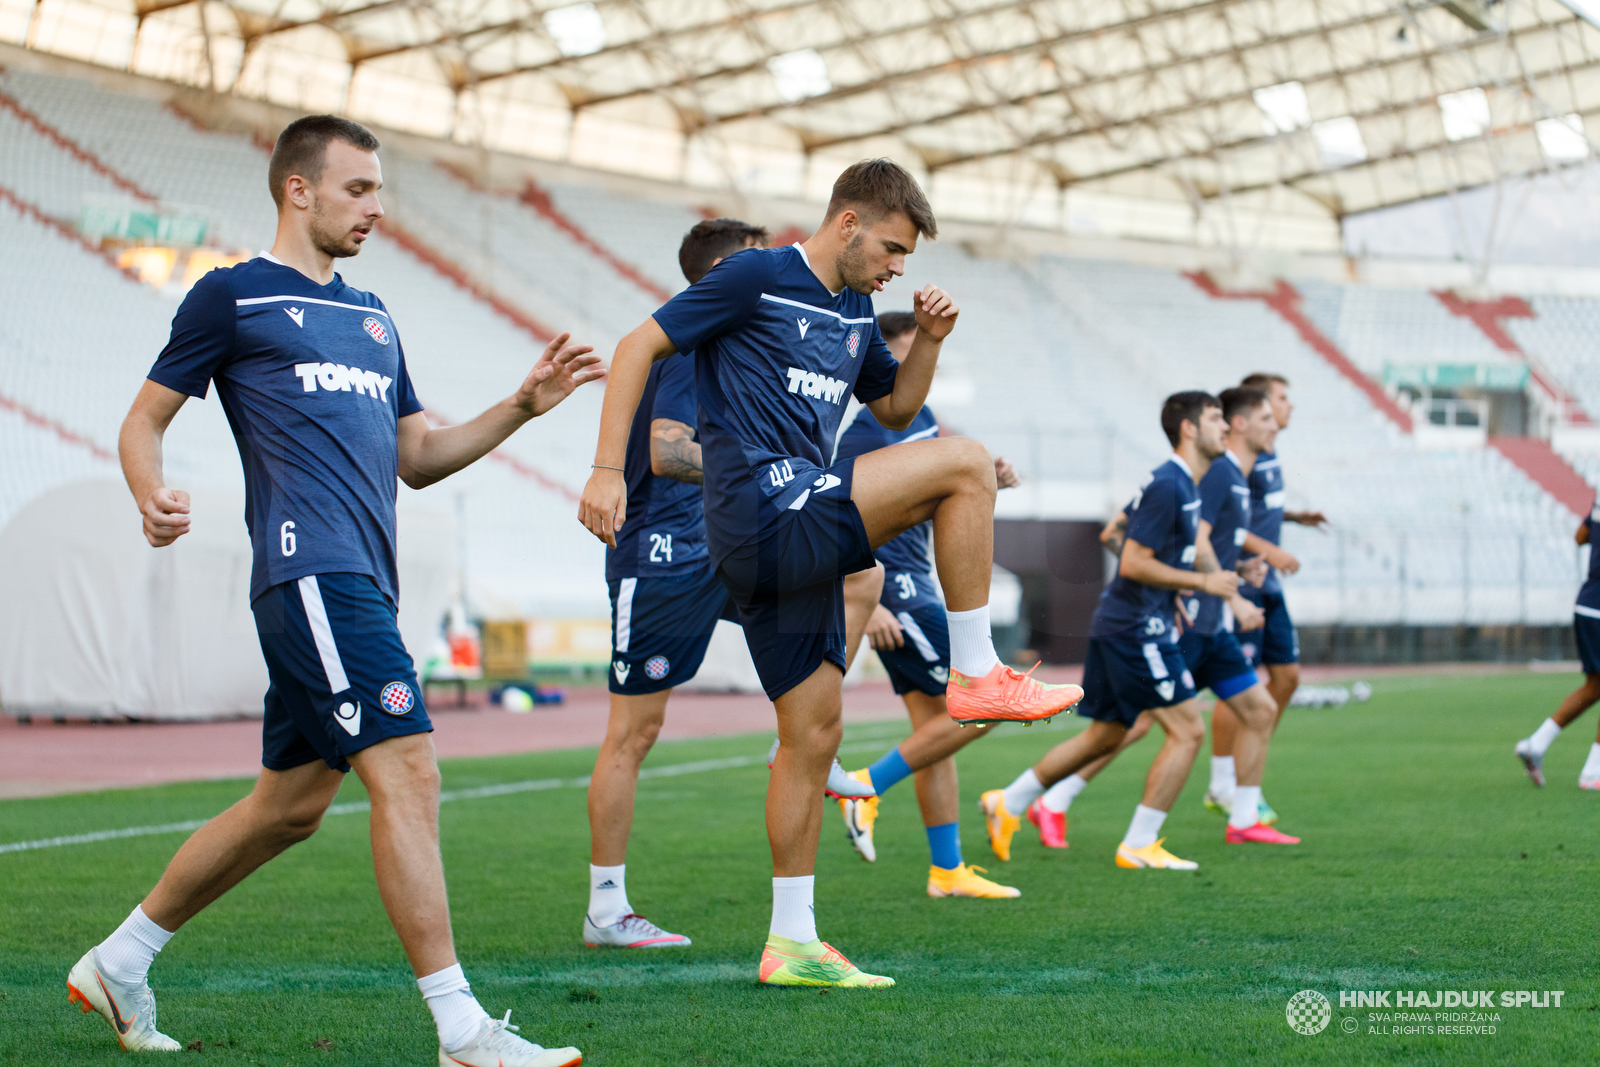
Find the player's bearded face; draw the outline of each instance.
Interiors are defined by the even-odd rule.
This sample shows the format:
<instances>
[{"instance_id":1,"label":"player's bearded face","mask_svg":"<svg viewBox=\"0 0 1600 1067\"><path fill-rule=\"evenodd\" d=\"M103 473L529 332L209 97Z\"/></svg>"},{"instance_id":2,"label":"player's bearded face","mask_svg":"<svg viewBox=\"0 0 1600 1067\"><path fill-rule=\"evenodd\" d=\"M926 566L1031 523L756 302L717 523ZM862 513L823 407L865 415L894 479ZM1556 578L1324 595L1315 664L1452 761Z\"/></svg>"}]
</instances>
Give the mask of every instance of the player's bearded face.
<instances>
[{"instance_id":1,"label":"player's bearded face","mask_svg":"<svg viewBox=\"0 0 1600 1067\"><path fill-rule=\"evenodd\" d=\"M362 215L352 219L350 210L336 211L326 196L314 194L310 224L310 236L315 246L324 254L337 258L345 258L357 255L361 249L361 241L370 230L373 220ZM336 194L332 204L339 203Z\"/></svg>"},{"instance_id":2,"label":"player's bearded face","mask_svg":"<svg viewBox=\"0 0 1600 1067\"><path fill-rule=\"evenodd\" d=\"M869 295L882 290L889 281L904 273L905 256L915 247L917 233L914 226L902 214L876 221L859 229L836 259L836 268L847 287L860 294Z\"/></svg>"}]
</instances>

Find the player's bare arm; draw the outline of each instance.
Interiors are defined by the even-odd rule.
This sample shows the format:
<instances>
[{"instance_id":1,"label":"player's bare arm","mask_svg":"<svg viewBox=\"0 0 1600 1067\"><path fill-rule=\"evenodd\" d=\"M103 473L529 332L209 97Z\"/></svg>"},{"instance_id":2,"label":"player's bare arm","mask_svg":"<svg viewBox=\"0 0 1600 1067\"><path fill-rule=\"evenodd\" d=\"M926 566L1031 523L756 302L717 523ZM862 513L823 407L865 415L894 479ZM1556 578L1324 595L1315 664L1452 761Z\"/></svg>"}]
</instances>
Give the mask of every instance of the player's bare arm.
<instances>
[{"instance_id":1,"label":"player's bare arm","mask_svg":"<svg viewBox=\"0 0 1600 1067\"><path fill-rule=\"evenodd\" d=\"M551 410L581 385L607 376L591 346L567 344L571 335L564 332L552 340L516 393L480 414L469 422L447 428L429 428L425 413L419 412L400 418L397 433L400 478L414 490L435 483L468 466L497 447L526 422Z\"/></svg>"},{"instance_id":2,"label":"player's bare arm","mask_svg":"<svg viewBox=\"0 0 1600 1067\"><path fill-rule=\"evenodd\" d=\"M692 484L703 484L702 446L694 441L695 429L677 420L658 418L651 421L650 438L650 461L653 474Z\"/></svg>"},{"instance_id":3,"label":"player's bare arm","mask_svg":"<svg viewBox=\"0 0 1600 1067\"><path fill-rule=\"evenodd\" d=\"M1237 580L1242 577L1235 569L1236 586L1232 593L1224 596L1238 623L1238 628L1243 631L1253 630L1264 624L1265 614L1260 608L1242 596L1237 589ZM1209 574L1221 571L1220 562L1210 541L1213 525L1202 518L1199 522L1194 567L1196 573Z\"/></svg>"},{"instance_id":4,"label":"player's bare arm","mask_svg":"<svg viewBox=\"0 0 1600 1067\"><path fill-rule=\"evenodd\" d=\"M611 547L616 547L615 534L626 520L626 485L623 472L629 429L644 391L650 368L655 361L676 353L676 347L653 318L649 318L618 344L610 366L593 469L580 499L578 519L591 533Z\"/></svg>"},{"instance_id":5,"label":"player's bare arm","mask_svg":"<svg viewBox=\"0 0 1600 1067\"><path fill-rule=\"evenodd\" d=\"M1590 539L1588 523L1586 521L1579 526L1575 534L1575 540L1576 544L1581 545L1588 544Z\"/></svg>"},{"instance_id":6,"label":"player's bare arm","mask_svg":"<svg viewBox=\"0 0 1600 1067\"><path fill-rule=\"evenodd\" d=\"M1128 523L1128 517L1125 510L1119 510L1117 514L1108 522L1099 535L1100 542L1112 555L1120 560L1123 551Z\"/></svg>"},{"instance_id":7,"label":"player's bare arm","mask_svg":"<svg viewBox=\"0 0 1600 1067\"><path fill-rule=\"evenodd\" d=\"M1135 540L1127 539L1120 559L1119 573L1124 578L1157 588L1177 590L1192 589L1198 586L1201 592L1228 598L1237 591L1238 575L1216 569L1215 556L1211 557L1212 572L1202 574L1199 583L1195 581L1200 563L1197 553L1196 570L1187 570L1163 564L1156 558L1154 549Z\"/></svg>"},{"instance_id":8,"label":"player's bare arm","mask_svg":"<svg viewBox=\"0 0 1600 1067\"><path fill-rule=\"evenodd\" d=\"M1258 557L1242 558L1236 565L1236 571L1244 581L1256 588L1263 587L1268 573L1268 565L1265 559Z\"/></svg>"},{"instance_id":9,"label":"player's bare arm","mask_svg":"<svg viewBox=\"0 0 1600 1067\"><path fill-rule=\"evenodd\" d=\"M881 424L890 429L903 429L911 424L924 405L937 365L939 351L944 340L954 328L960 309L946 292L930 284L914 294L913 306L917 322L916 334L906 358L900 363L892 392L865 405Z\"/></svg>"},{"instance_id":10,"label":"player's bare arm","mask_svg":"<svg viewBox=\"0 0 1600 1067\"><path fill-rule=\"evenodd\" d=\"M1328 525L1329 521L1325 514L1319 511L1311 510L1293 512L1285 511L1283 517L1285 521L1320 529L1322 527Z\"/></svg>"},{"instance_id":11,"label":"player's bare arm","mask_svg":"<svg viewBox=\"0 0 1600 1067\"><path fill-rule=\"evenodd\" d=\"M165 485L163 470L163 443L165 431L187 398L184 394L146 379L119 431L119 452L124 476L141 512L144 536L153 547L165 547L190 530L190 497L186 491L170 489Z\"/></svg>"},{"instance_id":12,"label":"player's bare arm","mask_svg":"<svg viewBox=\"0 0 1600 1067\"><path fill-rule=\"evenodd\" d=\"M1300 567L1300 562L1294 555L1254 533L1248 533L1242 547L1248 553L1261 556L1271 566L1286 574L1296 574Z\"/></svg>"}]
</instances>

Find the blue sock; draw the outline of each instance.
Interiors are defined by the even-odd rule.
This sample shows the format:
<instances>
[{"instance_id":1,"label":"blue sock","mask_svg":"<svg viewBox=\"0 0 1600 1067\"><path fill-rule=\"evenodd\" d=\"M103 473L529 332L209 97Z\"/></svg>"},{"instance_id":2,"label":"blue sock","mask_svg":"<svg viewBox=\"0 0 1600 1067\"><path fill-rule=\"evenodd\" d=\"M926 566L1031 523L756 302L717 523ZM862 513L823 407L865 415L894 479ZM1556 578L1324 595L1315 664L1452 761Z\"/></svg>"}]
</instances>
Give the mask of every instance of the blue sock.
<instances>
[{"instance_id":1,"label":"blue sock","mask_svg":"<svg viewBox=\"0 0 1600 1067\"><path fill-rule=\"evenodd\" d=\"M894 785L912 774L912 770L896 746L869 767L869 773L874 789L881 795Z\"/></svg>"},{"instance_id":2,"label":"blue sock","mask_svg":"<svg viewBox=\"0 0 1600 1067\"><path fill-rule=\"evenodd\" d=\"M942 869L952 870L962 865L962 855L959 837L959 824L955 822L925 828L929 844L932 864Z\"/></svg>"}]
</instances>

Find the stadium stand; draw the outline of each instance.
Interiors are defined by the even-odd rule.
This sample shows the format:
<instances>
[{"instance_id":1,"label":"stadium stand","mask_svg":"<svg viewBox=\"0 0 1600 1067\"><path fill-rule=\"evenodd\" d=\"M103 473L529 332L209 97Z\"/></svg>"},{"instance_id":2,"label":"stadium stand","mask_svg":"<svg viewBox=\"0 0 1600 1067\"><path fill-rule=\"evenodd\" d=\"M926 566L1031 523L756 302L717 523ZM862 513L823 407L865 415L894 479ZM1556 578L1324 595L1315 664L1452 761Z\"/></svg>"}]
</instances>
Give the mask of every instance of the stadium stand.
<instances>
[{"instance_id":1,"label":"stadium stand","mask_svg":"<svg viewBox=\"0 0 1600 1067\"><path fill-rule=\"evenodd\" d=\"M1374 384L1388 362L1538 363L1585 408L1600 409L1600 377L1583 345L1600 319L1600 300L1529 297L1534 317L1503 320L1523 354L1508 350L1433 293L1296 279L1290 291L1303 321L1286 320L1269 299L1235 295L1169 268L1056 256L994 258L948 240L924 243L882 310L905 307L910 289L933 280L960 294L964 317L929 400L944 421L1012 458L1033 487L1037 509L1048 511L1049 487L1085 487L1097 515L1114 511L1167 449L1151 414L1164 394L1186 386L1219 389L1252 370L1275 369L1295 382L1296 422L1281 444L1294 506L1316 505L1337 519L1332 535L1290 528L1285 544L1306 562L1291 589L1302 622L1562 622L1576 577L1570 510L1496 449L1420 451L1384 406L1394 402ZM0 212L0 239L26 252L0 267L0 277L49 313L0 326L10 358L0 372L0 430L43 463L0 488L0 521L40 488L107 469L115 427L168 326L176 295L141 285L65 233L86 202L154 198L205 212L221 247L263 248L274 230L261 143L200 127L153 95L122 93L64 76L8 71L0 80L0 182L18 201ZM514 194L484 189L408 144L384 153L392 223L342 273L391 305L420 395L438 421L466 417L514 387L552 330L570 327L603 350L653 310L659 294L682 287L674 255L679 236L702 216L677 202L562 180ZM476 598L530 615L604 615L598 548L572 521L572 498L584 482L601 394L591 389L520 433L490 462L408 500L457 516ZM239 478L215 400L205 418L179 421L169 451L174 476L229 486ZM88 289L100 313L72 314L65 295ZM1591 481L1600 474L1600 456L1573 460Z\"/></svg>"}]
</instances>

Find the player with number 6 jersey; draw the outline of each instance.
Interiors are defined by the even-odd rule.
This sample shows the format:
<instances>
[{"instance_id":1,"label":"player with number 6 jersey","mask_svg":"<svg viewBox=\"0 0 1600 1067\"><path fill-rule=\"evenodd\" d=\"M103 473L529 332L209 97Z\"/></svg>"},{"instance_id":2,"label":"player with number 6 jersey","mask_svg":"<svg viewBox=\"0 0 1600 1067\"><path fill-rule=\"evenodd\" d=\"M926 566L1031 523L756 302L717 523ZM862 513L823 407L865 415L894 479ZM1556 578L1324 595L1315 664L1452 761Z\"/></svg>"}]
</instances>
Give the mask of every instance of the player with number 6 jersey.
<instances>
[{"instance_id":1,"label":"player with number 6 jersey","mask_svg":"<svg viewBox=\"0 0 1600 1067\"><path fill-rule=\"evenodd\" d=\"M605 377L589 347L556 336L515 393L462 426L431 429L411 385L398 332L381 300L348 285L333 269L335 260L356 255L382 215L377 138L357 123L326 115L298 119L279 134L268 173L280 220L272 251L199 280L177 311L171 334L124 422L120 442L123 469L152 547L166 547L188 532L192 518L188 494L165 485L161 448L165 430L189 396L203 398L214 382L240 450L246 485L245 523L254 549L250 598L269 678L263 721L263 769L252 793L193 833L174 857L157 885L111 936L85 954L68 974L69 1001L106 1018L124 1049L179 1051L183 1045L158 1031L147 975L156 955L182 925L264 863L313 833L351 768L372 797L371 837L376 881L437 1027L439 1064L466 1067L573 1067L583 1059L576 1047L546 1049L517 1035L508 1018L492 1018L474 998L454 951L438 838L439 776L422 691L397 626L398 571L395 551L397 479L416 489L438 481L485 456L530 419L550 410L581 384Z\"/></svg>"}]
</instances>

